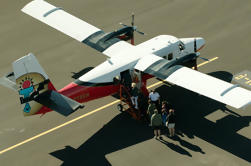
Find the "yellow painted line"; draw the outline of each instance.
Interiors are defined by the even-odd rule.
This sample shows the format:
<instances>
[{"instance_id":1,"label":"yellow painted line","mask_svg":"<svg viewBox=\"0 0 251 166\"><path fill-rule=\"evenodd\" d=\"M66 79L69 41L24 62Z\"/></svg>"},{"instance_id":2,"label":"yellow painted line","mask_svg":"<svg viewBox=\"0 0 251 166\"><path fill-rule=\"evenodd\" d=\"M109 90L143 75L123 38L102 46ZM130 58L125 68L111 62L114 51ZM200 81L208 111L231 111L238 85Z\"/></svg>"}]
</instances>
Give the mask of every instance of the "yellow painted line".
<instances>
[{"instance_id":1,"label":"yellow painted line","mask_svg":"<svg viewBox=\"0 0 251 166\"><path fill-rule=\"evenodd\" d=\"M208 60L210 61L206 61L196 66L198 67L202 66L208 63L218 59L218 57L214 57L214 58Z\"/></svg>"},{"instance_id":2,"label":"yellow painted line","mask_svg":"<svg viewBox=\"0 0 251 166\"><path fill-rule=\"evenodd\" d=\"M67 125L68 125L81 119L95 113L104 109L119 102L121 100L116 100L112 102L96 109L92 111L78 117L60 125L48 130L37 135L12 146L1 151L0 150L0 155L8 151L18 147L22 145L38 138L42 136L52 132ZM214 57L216 58L213 58L208 61L202 63L198 65L198 67L202 66L217 59L218 59L218 57ZM162 83L162 81L157 82L147 87L147 89L153 88L154 87Z\"/></svg>"},{"instance_id":3,"label":"yellow painted line","mask_svg":"<svg viewBox=\"0 0 251 166\"><path fill-rule=\"evenodd\" d=\"M5 149L1 151L0 150L0 155L8 151L24 144L40 137L56 130L70 124L83 118L90 115L95 113L106 108L119 102L121 100L116 100L112 102L96 109L92 111L78 117L74 119L60 125L48 130L37 135L28 139L17 144Z\"/></svg>"}]
</instances>

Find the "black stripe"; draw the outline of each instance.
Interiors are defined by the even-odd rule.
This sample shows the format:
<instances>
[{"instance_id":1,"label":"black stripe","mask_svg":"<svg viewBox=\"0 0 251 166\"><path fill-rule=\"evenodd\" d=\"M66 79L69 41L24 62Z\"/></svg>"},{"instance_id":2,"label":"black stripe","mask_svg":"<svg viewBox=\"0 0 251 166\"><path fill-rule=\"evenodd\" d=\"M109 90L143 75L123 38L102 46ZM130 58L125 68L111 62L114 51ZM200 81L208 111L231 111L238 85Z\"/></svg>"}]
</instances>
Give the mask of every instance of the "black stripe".
<instances>
[{"instance_id":1,"label":"black stripe","mask_svg":"<svg viewBox=\"0 0 251 166\"><path fill-rule=\"evenodd\" d=\"M73 82L79 85L86 86L96 87L105 86L114 85L114 82L109 82L99 83L85 82L78 79Z\"/></svg>"},{"instance_id":2,"label":"black stripe","mask_svg":"<svg viewBox=\"0 0 251 166\"><path fill-rule=\"evenodd\" d=\"M163 64L163 60L159 60L161 61L158 61L153 64L147 68L144 72L145 73L147 73L163 80L170 76L171 74L182 67L184 67L180 65L176 65L172 66L172 64L166 63L163 67L162 64ZM162 67L160 67L158 66L162 66ZM165 59L164 61L166 61Z\"/></svg>"},{"instance_id":3,"label":"black stripe","mask_svg":"<svg viewBox=\"0 0 251 166\"><path fill-rule=\"evenodd\" d=\"M106 50L107 48L116 43L120 41L121 40L115 37L117 37L113 32L111 33L106 33L103 31L99 31L89 36L89 37L82 41L82 43L84 43L89 46L97 50L98 51L102 52Z\"/></svg>"},{"instance_id":4,"label":"black stripe","mask_svg":"<svg viewBox=\"0 0 251 166\"><path fill-rule=\"evenodd\" d=\"M196 38L194 38L194 52L198 51L197 50L197 45Z\"/></svg>"},{"instance_id":5,"label":"black stripe","mask_svg":"<svg viewBox=\"0 0 251 166\"><path fill-rule=\"evenodd\" d=\"M189 54L180 58L171 60L172 61L165 60L167 59L162 59L157 61L148 67L144 72L157 77L163 80L165 79L169 76L174 72L180 68L181 68L183 64L192 60L198 56L195 54Z\"/></svg>"}]
</instances>

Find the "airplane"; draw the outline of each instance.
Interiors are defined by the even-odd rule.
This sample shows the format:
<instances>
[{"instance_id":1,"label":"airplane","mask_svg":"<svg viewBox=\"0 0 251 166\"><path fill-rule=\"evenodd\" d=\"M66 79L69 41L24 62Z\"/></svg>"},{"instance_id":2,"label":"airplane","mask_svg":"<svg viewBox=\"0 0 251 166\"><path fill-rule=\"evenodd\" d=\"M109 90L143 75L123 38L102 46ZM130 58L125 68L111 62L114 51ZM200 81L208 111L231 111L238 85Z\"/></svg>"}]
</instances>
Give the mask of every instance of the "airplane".
<instances>
[{"instance_id":1,"label":"airplane","mask_svg":"<svg viewBox=\"0 0 251 166\"><path fill-rule=\"evenodd\" d=\"M205 74L191 68L192 66L196 68L196 61L200 56L200 51L205 45L205 41L202 37L186 38L179 38L169 35L160 35L137 45L134 45L133 31L137 31L142 34L134 24L134 17L133 15L132 26L128 26L121 23L124 27L114 32L106 33L100 29L66 12L60 7L56 7L43 0L33 0L21 9L21 11L48 25L104 54L108 59L102 63L59 90L56 89L34 55L31 53L17 60L12 63L13 71L1 79L1 84L18 92L24 116L44 114L53 110L65 116L67 116L79 109L84 107L83 103L103 97L119 93L123 79L135 73L139 76L141 90L147 97L148 93L146 86L147 80L150 78L155 77L165 82L179 86L199 94L223 103L238 109L244 108L251 103L251 92L239 86L221 80ZM131 39L131 44L126 41Z\"/></svg>"}]
</instances>

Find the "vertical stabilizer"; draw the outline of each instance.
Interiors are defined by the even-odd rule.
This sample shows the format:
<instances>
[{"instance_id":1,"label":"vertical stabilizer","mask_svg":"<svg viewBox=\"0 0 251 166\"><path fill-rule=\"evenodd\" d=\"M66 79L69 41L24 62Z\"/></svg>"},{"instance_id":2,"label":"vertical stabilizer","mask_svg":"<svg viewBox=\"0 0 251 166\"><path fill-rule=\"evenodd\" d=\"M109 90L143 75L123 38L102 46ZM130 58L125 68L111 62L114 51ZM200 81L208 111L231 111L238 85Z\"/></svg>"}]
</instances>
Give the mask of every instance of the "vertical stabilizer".
<instances>
[{"instance_id":1,"label":"vertical stabilizer","mask_svg":"<svg viewBox=\"0 0 251 166\"><path fill-rule=\"evenodd\" d=\"M13 62L12 67L13 65L13 70L16 81L16 83L18 90L24 116L29 116L37 113L42 107L42 105L34 101L33 101L35 97L44 92L48 90L55 90L54 86L50 82L48 77L34 55L31 53Z\"/></svg>"}]
</instances>

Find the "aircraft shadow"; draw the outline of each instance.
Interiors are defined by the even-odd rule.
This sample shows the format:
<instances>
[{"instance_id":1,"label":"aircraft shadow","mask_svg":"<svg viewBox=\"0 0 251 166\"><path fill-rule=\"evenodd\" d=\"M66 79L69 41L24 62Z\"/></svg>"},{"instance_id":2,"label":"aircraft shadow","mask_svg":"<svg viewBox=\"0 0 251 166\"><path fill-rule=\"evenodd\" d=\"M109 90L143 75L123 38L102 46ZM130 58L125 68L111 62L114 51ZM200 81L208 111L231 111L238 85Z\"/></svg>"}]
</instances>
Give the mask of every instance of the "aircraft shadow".
<instances>
[{"instance_id":1,"label":"aircraft shadow","mask_svg":"<svg viewBox=\"0 0 251 166\"><path fill-rule=\"evenodd\" d=\"M251 162L251 143L249 139L235 132L247 126L251 120L251 116L242 116L226 108L225 105L177 86L169 86L163 85L155 90L159 92L163 99L172 103L176 111L177 119L177 130L178 136L172 138L176 141L178 141L181 146L170 143L165 140L159 140L167 147L180 154L192 157L190 153L183 148L184 147L196 152L204 153L200 147L192 144L181 138L185 135L192 139L195 136L200 138L245 160ZM64 146L66 148L49 153L53 156L63 161L63 166L72 165L99 165L110 166L111 164L106 160L105 155L153 138L153 134L152 129L148 126L132 119L127 113L121 113L114 118L78 148L76 149L70 146ZM215 123L206 119L205 116L219 109L228 113L224 118L220 119ZM230 82L232 78L232 74L222 71L209 73L208 74Z\"/></svg>"},{"instance_id":2,"label":"aircraft shadow","mask_svg":"<svg viewBox=\"0 0 251 166\"><path fill-rule=\"evenodd\" d=\"M77 79L88 72L94 68L95 67L87 67L77 72L70 72L74 75L70 76L74 79Z\"/></svg>"},{"instance_id":3,"label":"aircraft shadow","mask_svg":"<svg viewBox=\"0 0 251 166\"><path fill-rule=\"evenodd\" d=\"M71 165L98 165L107 166L111 164L106 160L105 155L113 152L127 147L141 142L152 138L153 134L152 130L148 126L144 125L137 121L131 118L126 112L120 114L115 117L108 123L90 138L83 144L79 148L75 149L67 145L64 149L50 153L51 155L56 157L64 161L63 166Z\"/></svg>"}]
</instances>

